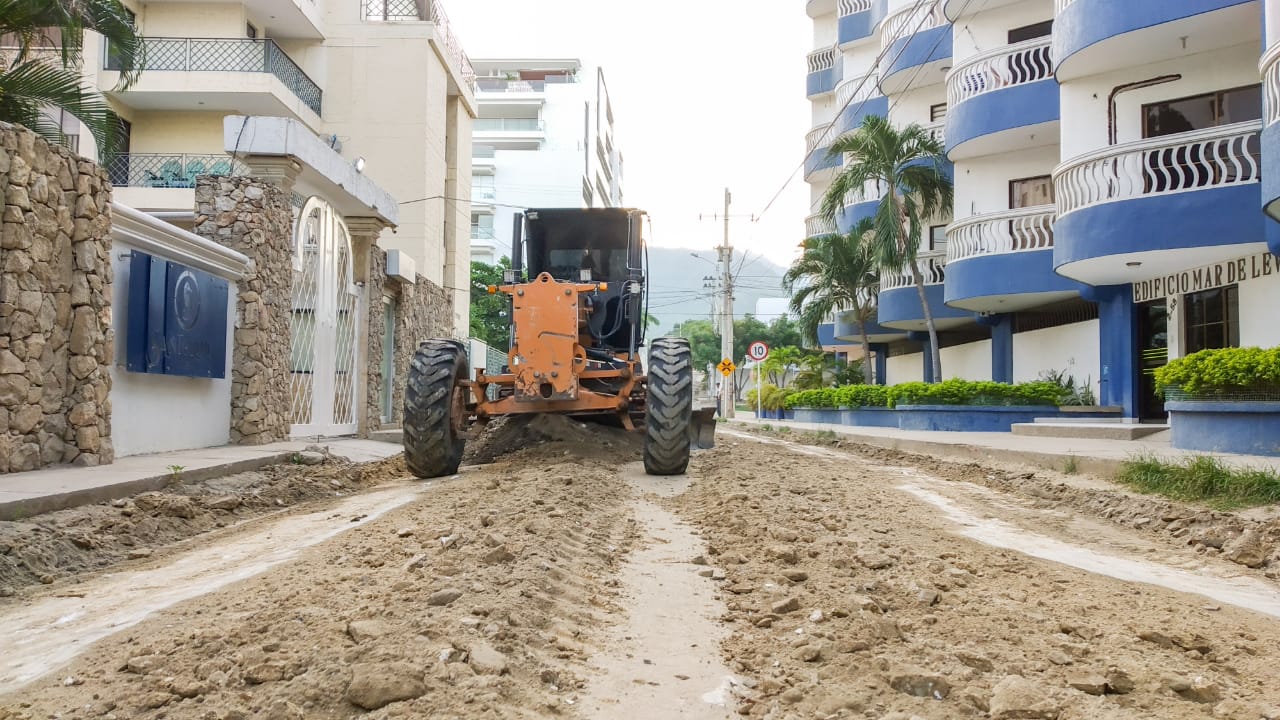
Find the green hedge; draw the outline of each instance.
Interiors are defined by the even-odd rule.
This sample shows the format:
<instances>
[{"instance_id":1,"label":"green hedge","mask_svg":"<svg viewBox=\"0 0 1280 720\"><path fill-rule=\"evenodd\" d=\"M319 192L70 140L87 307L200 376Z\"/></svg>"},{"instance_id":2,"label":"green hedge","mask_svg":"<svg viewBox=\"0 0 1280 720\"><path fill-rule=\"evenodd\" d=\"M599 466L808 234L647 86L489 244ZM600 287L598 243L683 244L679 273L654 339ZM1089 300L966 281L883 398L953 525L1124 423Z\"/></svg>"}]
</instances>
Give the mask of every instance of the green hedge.
<instances>
[{"instance_id":1,"label":"green hedge","mask_svg":"<svg viewBox=\"0 0 1280 720\"><path fill-rule=\"evenodd\" d=\"M1062 399L1062 389L1055 383L1039 381L1015 384L954 379L932 384L919 382L904 383L892 386L856 385L799 392L787 398L786 408L893 407L900 405L960 405L1003 406L1058 405Z\"/></svg>"},{"instance_id":2,"label":"green hedge","mask_svg":"<svg viewBox=\"0 0 1280 720\"><path fill-rule=\"evenodd\" d=\"M1158 390L1195 397L1228 399L1233 398L1280 399L1280 348L1263 349L1255 347L1204 350L1172 361L1154 373Z\"/></svg>"}]
</instances>

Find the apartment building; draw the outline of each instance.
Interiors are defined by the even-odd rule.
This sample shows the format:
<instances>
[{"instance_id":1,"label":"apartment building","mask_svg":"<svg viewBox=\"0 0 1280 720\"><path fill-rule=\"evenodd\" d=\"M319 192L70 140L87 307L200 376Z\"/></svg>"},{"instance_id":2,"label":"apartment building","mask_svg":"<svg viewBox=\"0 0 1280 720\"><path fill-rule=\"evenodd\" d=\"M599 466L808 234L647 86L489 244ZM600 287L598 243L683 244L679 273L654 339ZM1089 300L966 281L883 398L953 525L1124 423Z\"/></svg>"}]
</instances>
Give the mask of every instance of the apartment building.
<instances>
[{"instance_id":1,"label":"apartment building","mask_svg":"<svg viewBox=\"0 0 1280 720\"><path fill-rule=\"evenodd\" d=\"M613 110L603 69L584 67L578 59L479 59L472 61L477 75L478 116L474 124L472 172L471 259L489 264L510 253L514 215L527 207L620 207L623 202L623 155L615 142Z\"/></svg>"},{"instance_id":2,"label":"apartment building","mask_svg":"<svg viewBox=\"0 0 1280 720\"><path fill-rule=\"evenodd\" d=\"M115 90L120 73L110 50L96 36L87 38L84 70L88 81L103 90L123 121L125 152L108 163L116 201L190 228L196 175L236 175L247 168L225 148L223 117L230 115L281 117L297 121L401 202L398 229L381 232L379 246L406 254L424 278L454 294L454 328L464 335L468 326L469 230L464 224L469 214L471 125L475 114L474 72L441 7L435 0L240 0L229 2L174 0L123 0L145 42L145 68L137 82L126 90ZM299 208L306 199L305 177L294 198ZM85 136L78 147L92 153L93 142Z\"/></svg>"},{"instance_id":3,"label":"apartment building","mask_svg":"<svg viewBox=\"0 0 1280 720\"><path fill-rule=\"evenodd\" d=\"M1123 407L1126 418L1159 419L1165 414L1150 373L1169 359L1210 347L1280 345L1280 326L1271 318L1280 294L1280 227L1261 210L1279 215L1280 138L1273 124L1280 115L1280 3L1275 0L929 0L808 0L816 50L808 58L807 93L814 112L805 170L815 210L844 158L827 158L826 146L871 113L928 127L944 141L956 188L951 215L934 219L919 251L929 306L939 328L943 376L1008 381L1034 380L1044 370L1066 371L1093 388L1100 404ZM870 329L879 382L931 379L922 309L916 288L902 273L882 272L876 321ZM842 231L873 210L881 191L867 187L847 197L836 224ZM856 326L846 316L825 330L835 342L857 340ZM815 213L805 221L808 236L831 230Z\"/></svg>"}]
</instances>

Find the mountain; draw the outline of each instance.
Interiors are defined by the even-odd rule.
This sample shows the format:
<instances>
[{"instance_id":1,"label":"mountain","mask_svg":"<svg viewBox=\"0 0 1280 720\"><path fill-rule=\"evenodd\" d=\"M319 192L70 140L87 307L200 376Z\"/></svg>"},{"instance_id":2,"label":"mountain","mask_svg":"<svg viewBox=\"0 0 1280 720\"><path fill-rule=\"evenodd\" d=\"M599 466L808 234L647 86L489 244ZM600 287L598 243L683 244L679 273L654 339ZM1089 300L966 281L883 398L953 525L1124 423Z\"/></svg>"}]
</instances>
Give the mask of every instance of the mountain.
<instances>
[{"instance_id":1,"label":"mountain","mask_svg":"<svg viewBox=\"0 0 1280 720\"><path fill-rule=\"evenodd\" d=\"M676 324L688 319L710 319L713 311L714 290L704 288L704 277L720 275L715 251L697 251L686 248L649 247L649 259L650 313L660 321L656 334L668 331ZM752 252L739 271L738 264L742 257L740 253L736 253L735 266L736 282L734 310L736 318L755 311L756 301L761 298L787 296L780 283L785 269ZM650 336L657 336L651 329Z\"/></svg>"}]
</instances>

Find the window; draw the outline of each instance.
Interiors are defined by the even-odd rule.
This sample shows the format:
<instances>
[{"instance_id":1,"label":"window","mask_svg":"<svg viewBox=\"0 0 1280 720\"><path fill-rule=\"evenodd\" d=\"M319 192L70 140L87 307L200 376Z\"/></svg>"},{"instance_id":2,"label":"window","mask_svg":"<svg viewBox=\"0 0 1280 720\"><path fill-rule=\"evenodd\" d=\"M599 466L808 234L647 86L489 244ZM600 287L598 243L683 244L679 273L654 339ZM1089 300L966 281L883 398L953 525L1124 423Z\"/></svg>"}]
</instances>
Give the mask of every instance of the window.
<instances>
[{"instance_id":1,"label":"window","mask_svg":"<svg viewBox=\"0 0 1280 720\"><path fill-rule=\"evenodd\" d=\"M944 250L946 246L946 225L935 225L929 227L929 233L927 250L932 251Z\"/></svg>"},{"instance_id":2,"label":"window","mask_svg":"<svg viewBox=\"0 0 1280 720\"><path fill-rule=\"evenodd\" d=\"M1262 119L1262 101L1261 84L1231 89L1148 104L1142 106L1143 120L1143 138L1151 138L1240 122Z\"/></svg>"},{"instance_id":3,"label":"window","mask_svg":"<svg viewBox=\"0 0 1280 720\"><path fill-rule=\"evenodd\" d=\"M251 22L246 22L246 37L252 39L258 38L258 30Z\"/></svg>"},{"instance_id":4,"label":"window","mask_svg":"<svg viewBox=\"0 0 1280 720\"><path fill-rule=\"evenodd\" d=\"M931 105L930 110L930 122L937 122L943 120L946 116L948 107L946 103Z\"/></svg>"},{"instance_id":5,"label":"window","mask_svg":"<svg viewBox=\"0 0 1280 720\"><path fill-rule=\"evenodd\" d=\"M1052 35L1053 19L1013 29L1008 31L1008 43L1012 45L1018 43L1033 39Z\"/></svg>"},{"instance_id":6,"label":"window","mask_svg":"<svg viewBox=\"0 0 1280 720\"><path fill-rule=\"evenodd\" d=\"M1184 333L1183 354L1189 354L1205 349L1215 349L1239 346L1239 310L1238 285L1231 286L1185 295L1183 299Z\"/></svg>"},{"instance_id":7,"label":"window","mask_svg":"<svg viewBox=\"0 0 1280 720\"><path fill-rule=\"evenodd\" d=\"M1013 180L1009 182L1009 209L1015 209L1045 205L1050 205L1054 203L1054 188L1050 174L1035 177Z\"/></svg>"}]
</instances>

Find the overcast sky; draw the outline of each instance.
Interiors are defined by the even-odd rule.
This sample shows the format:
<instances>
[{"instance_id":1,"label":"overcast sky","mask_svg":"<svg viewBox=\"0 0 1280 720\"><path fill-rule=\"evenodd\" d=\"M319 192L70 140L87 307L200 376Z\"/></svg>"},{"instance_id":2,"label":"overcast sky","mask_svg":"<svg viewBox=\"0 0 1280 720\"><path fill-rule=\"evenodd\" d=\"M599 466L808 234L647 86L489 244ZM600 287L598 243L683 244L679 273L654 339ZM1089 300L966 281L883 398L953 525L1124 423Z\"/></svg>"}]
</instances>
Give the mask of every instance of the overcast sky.
<instances>
[{"instance_id":1,"label":"overcast sky","mask_svg":"<svg viewBox=\"0 0 1280 720\"><path fill-rule=\"evenodd\" d=\"M733 195L732 215L757 216L789 177L790 185L757 223L746 217L732 220L731 239L735 247L761 253L779 264L788 263L804 233L803 221L808 212L808 190L799 171L811 115L805 95L805 58L811 44L811 22L797 1L762 0L445 0L444 6L468 55L474 58L548 57L581 59L586 66L603 66L615 114L615 143L624 154L624 192L626 204L651 213L654 245L713 248L723 235L723 223L698 218L720 212L726 185Z\"/></svg>"}]
</instances>

